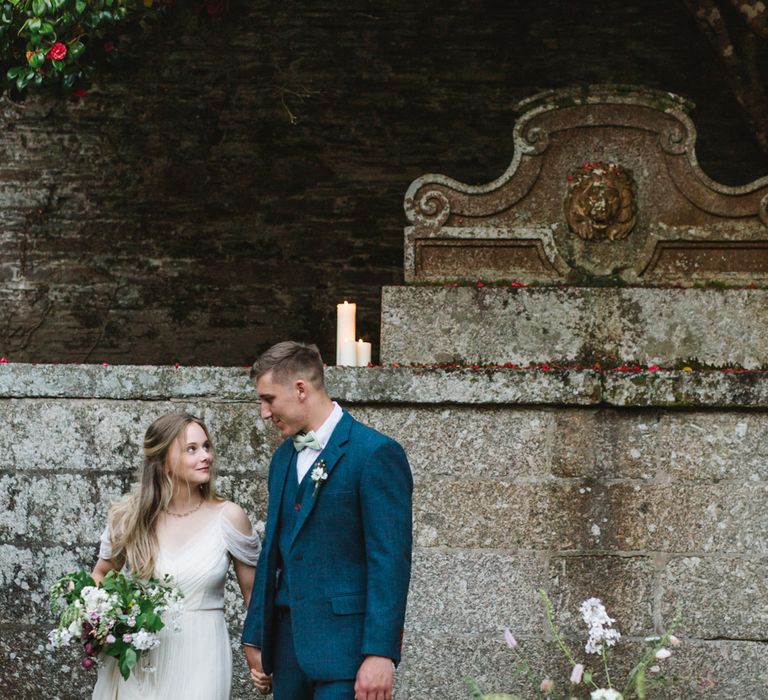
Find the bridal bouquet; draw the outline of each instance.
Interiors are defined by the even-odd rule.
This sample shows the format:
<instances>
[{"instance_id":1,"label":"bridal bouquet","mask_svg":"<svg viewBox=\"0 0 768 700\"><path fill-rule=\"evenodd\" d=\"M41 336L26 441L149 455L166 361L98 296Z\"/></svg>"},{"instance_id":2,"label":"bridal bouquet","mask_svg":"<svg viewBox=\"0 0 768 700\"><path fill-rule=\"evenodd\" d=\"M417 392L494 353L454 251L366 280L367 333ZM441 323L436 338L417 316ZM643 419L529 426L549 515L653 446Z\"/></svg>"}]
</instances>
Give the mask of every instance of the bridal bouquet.
<instances>
[{"instance_id":1,"label":"bridal bouquet","mask_svg":"<svg viewBox=\"0 0 768 700\"><path fill-rule=\"evenodd\" d=\"M167 623L176 631L180 630L180 616L183 609L181 592L170 585L170 576L161 581L155 579L143 580L115 571L109 572L98 587L88 573L82 570L63 575L51 588L51 605L53 612L59 616L58 626L49 633L50 646L55 649L67 645L74 640L82 642L84 646L83 668L90 668L96 661L96 656L102 652L117 659L120 672L126 680L143 653L158 646L160 642L157 634Z\"/></svg>"},{"instance_id":2,"label":"bridal bouquet","mask_svg":"<svg viewBox=\"0 0 768 700\"><path fill-rule=\"evenodd\" d=\"M620 685L610 674L607 650L616 644L622 635L613 625L616 621L608 615L606 609L599 598L589 598L582 603L579 611L589 631L584 650L585 654L597 656L593 665L585 658L583 663L578 660L563 638L554 622L554 609L545 591L541 590L540 595L545 607L548 624L555 642L567 660L571 669L568 684L557 686L550 677L536 675L524 655L520 652L517 641L508 628L504 633L505 641L519 660L515 675L524 677L531 686L531 696L543 700L588 698L592 700L628 700L633 697L642 700L648 697L648 687L665 685L677 679L665 679L662 673L661 662L672 655L670 648L680 644L680 640L668 631L665 635L646 637L647 650ZM474 700L524 700L521 696L513 694L483 694L473 679L469 677L466 681ZM672 628L678 623L675 619Z\"/></svg>"}]
</instances>

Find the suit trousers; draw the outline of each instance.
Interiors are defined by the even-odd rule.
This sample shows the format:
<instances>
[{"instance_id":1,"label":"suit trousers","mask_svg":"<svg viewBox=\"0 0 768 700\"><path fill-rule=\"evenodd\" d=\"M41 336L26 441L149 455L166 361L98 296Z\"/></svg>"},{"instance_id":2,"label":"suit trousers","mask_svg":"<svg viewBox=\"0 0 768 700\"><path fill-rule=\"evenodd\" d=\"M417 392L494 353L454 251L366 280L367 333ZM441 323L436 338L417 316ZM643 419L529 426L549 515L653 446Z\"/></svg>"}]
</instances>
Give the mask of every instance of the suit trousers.
<instances>
[{"instance_id":1,"label":"suit trousers","mask_svg":"<svg viewBox=\"0 0 768 700\"><path fill-rule=\"evenodd\" d=\"M274 657L273 688L274 700L354 700L354 689L355 679L346 679L330 681L314 681L305 674L300 667L296 656L291 626L291 617L289 608L279 607L275 609L274 624Z\"/></svg>"}]
</instances>

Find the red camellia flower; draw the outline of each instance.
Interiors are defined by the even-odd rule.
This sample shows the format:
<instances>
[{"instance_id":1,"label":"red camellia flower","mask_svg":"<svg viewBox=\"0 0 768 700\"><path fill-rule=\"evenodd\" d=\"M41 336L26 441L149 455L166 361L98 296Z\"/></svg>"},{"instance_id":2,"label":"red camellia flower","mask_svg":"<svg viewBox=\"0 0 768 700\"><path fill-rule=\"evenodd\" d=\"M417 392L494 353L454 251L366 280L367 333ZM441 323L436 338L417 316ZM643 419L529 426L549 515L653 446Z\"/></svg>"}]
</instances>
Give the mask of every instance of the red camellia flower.
<instances>
[{"instance_id":1,"label":"red camellia flower","mask_svg":"<svg viewBox=\"0 0 768 700\"><path fill-rule=\"evenodd\" d=\"M79 98L83 98L87 95L87 91L83 88L82 87L78 87L73 91L73 95Z\"/></svg>"},{"instance_id":2,"label":"red camellia flower","mask_svg":"<svg viewBox=\"0 0 768 700\"><path fill-rule=\"evenodd\" d=\"M61 42L56 42L51 48L46 55L53 60L62 60L66 56L67 52L67 46Z\"/></svg>"},{"instance_id":3,"label":"red camellia flower","mask_svg":"<svg viewBox=\"0 0 768 700\"><path fill-rule=\"evenodd\" d=\"M103 43L103 48L106 53L110 53L114 51L115 50L115 46L113 42L108 40Z\"/></svg>"}]
</instances>

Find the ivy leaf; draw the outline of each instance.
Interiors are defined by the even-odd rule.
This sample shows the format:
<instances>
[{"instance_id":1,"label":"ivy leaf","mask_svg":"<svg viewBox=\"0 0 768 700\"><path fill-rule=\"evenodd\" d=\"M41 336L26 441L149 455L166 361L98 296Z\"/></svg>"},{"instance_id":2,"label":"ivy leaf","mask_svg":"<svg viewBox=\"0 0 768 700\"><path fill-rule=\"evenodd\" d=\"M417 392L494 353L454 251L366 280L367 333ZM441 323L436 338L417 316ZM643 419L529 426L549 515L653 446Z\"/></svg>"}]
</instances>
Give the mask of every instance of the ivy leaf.
<instances>
[{"instance_id":1,"label":"ivy leaf","mask_svg":"<svg viewBox=\"0 0 768 700\"><path fill-rule=\"evenodd\" d=\"M41 16L45 14L48 8L48 3L44 0L33 0L32 4L32 8L34 15Z\"/></svg>"},{"instance_id":2,"label":"ivy leaf","mask_svg":"<svg viewBox=\"0 0 768 700\"><path fill-rule=\"evenodd\" d=\"M81 14L85 11L86 7L86 4L85 0L77 0L75 4L75 8L77 13Z\"/></svg>"}]
</instances>

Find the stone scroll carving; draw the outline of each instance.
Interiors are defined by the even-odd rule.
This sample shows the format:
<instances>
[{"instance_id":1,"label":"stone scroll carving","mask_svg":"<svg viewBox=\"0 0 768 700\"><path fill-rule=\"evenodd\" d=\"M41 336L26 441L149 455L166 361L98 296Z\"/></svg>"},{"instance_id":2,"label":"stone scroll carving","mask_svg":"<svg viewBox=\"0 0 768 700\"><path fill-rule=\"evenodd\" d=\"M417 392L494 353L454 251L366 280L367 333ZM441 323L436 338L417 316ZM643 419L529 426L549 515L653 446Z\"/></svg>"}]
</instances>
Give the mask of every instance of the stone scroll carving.
<instances>
[{"instance_id":1,"label":"stone scroll carving","mask_svg":"<svg viewBox=\"0 0 768 700\"><path fill-rule=\"evenodd\" d=\"M679 96L640 89L598 88L547 92L521 102L510 148L512 160L504 174L485 185L470 186L442 175L426 175L414 181L406 193L405 274L407 282L494 282L662 285L691 286L710 283L768 286L768 177L736 188L716 183L700 170L695 155L696 130L689 116L692 106Z\"/></svg>"}]
</instances>

